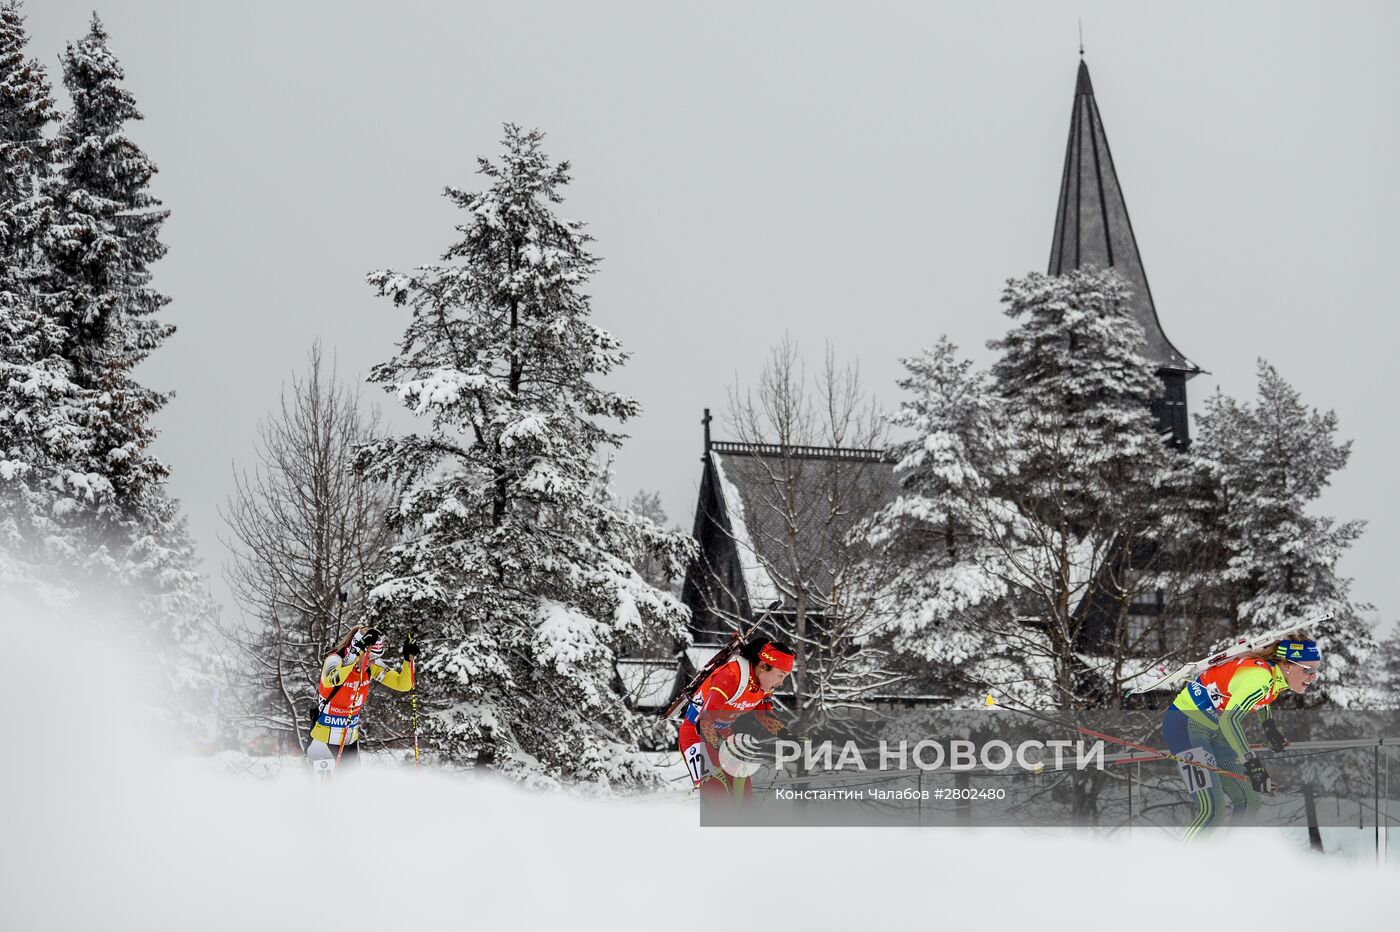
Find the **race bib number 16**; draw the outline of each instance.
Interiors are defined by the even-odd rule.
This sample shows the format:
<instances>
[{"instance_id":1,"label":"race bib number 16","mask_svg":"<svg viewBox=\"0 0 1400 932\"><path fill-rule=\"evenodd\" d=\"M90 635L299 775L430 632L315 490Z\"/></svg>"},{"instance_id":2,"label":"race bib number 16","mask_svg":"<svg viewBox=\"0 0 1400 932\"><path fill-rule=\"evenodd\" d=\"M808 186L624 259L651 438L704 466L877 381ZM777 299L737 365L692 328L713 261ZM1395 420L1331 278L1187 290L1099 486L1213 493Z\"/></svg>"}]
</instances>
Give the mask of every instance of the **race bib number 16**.
<instances>
[{"instance_id":1,"label":"race bib number 16","mask_svg":"<svg viewBox=\"0 0 1400 932\"><path fill-rule=\"evenodd\" d=\"M1213 774L1210 768L1216 767L1216 759L1212 752L1200 747L1194 747L1178 754L1178 766L1189 793L1193 794L1208 790L1213 784Z\"/></svg>"}]
</instances>

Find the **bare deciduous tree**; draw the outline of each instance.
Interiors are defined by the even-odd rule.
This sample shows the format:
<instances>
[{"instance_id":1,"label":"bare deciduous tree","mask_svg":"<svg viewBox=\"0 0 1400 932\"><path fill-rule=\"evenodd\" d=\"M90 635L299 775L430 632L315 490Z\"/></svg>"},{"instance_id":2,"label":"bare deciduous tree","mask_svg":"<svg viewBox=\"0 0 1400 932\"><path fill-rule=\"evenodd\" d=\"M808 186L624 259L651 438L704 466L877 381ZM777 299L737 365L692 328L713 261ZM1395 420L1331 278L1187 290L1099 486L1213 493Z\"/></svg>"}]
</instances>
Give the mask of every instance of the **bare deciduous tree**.
<instances>
[{"instance_id":1,"label":"bare deciduous tree","mask_svg":"<svg viewBox=\"0 0 1400 932\"><path fill-rule=\"evenodd\" d=\"M361 620L362 607L353 594L377 569L391 537L385 518L389 490L362 477L351 466L355 446L376 437L379 425L378 409L363 410L359 393L338 382L334 361L327 365L319 341L309 351L307 373L284 386L279 409L260 425L256 452L258 461L252 472L235 472L235 492L221 512L230 536L223 541L231 554L224 573L245 617L225 632L239 655L233 667L239 672L238 695L246 723L273 731L282 746L309 730L307 716L315 696L323 657L343 631Z\"/></svg>"},{"instance_id":2,"label":"bare deciduous tree","mask_svg":"<svg viewBox=\"0 0 1400 932\"><path fill-rule=\"evenodd\" d=\"M869 694L893 679L873 641L887 620L880 610L884 575L859 529L893 490L892 468L882 452L886 444L886 420L861 384L858 366L840 364L829 346L819 376L808 378L798 344L786 336L772 351L754 390L731 389L728 408L729 429L749 453L733 454L747 474L746 488L757 497L750 510L742 559L755 562L772 579L785 604L777 628L791 638L798 657L792 683L801 722L807 723L844 707L865 707Z\"/></svg>"}]
</instances>

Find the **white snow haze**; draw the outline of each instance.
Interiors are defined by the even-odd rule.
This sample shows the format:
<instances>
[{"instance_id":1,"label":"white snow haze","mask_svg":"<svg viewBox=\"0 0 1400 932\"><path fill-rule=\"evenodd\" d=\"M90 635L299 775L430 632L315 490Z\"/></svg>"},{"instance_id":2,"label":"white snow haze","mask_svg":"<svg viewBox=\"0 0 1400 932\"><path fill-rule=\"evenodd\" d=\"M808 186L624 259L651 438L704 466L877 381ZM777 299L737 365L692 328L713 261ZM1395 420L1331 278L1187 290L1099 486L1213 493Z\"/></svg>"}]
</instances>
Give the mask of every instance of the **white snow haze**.
<instances>
[{"instance_id":1,"label":"white snow haze","mask_svg":"<svg viewBox=\"0 0 1400 932\"><path fill-rule=\"evenodd\" d=\"M371 765L320 788L296 765L265 778L235 773L234 760L181 754L147 713L140 686L162 660L155 651L133 654L100 636L101 619L85 619L79 629L21 606L0 602L10 667L0 692L11 723L2 787L7 812L0 856L0 927L17 930L260 930L324 928L359 923L407 928L625 930L712 930L719 915L751 917L722 926L862 930L937 928L1094 929L1123 924L1135 929L1180 928L1182 909L1228 908L1215 893L1226 887L1251 916L1272 910L1270 889L1284 881L1305 900L1309 921L1338 929L1378 928L1394 917L1394 872L1312 856L1267 830L1253 830L1190 849L1168 839L994 830L888 829L700 829L695 801L676 796L606 800L528 793L500 782L388 764Z\"/></svg>"}]
</instances>

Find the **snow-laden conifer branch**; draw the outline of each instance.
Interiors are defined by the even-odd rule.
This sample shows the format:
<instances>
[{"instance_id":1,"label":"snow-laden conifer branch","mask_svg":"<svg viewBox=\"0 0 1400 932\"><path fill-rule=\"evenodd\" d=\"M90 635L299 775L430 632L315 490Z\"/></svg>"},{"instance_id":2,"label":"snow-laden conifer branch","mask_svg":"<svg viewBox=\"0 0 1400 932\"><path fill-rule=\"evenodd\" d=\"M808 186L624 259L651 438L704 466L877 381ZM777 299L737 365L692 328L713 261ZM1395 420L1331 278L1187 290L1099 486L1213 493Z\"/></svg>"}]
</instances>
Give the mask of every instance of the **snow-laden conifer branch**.
<instances>
[{"instance_id":1,"label":"snow-laden conifer branch","mask_svg":"<svg viewBox=\"0 0 1400 932\"><path fill-rule=\"evenodd\" d=\"M673 577L691 556L691 543L595 494L601 452L619 447L623 436L601 420L625 421L640 411L635 401L595 384L628 358L615 338L593 324L585 286L598 264L581 225L555 216L569 170L543 154L541 133L507 125L501 162L480 161L483 190L447 189L447 197L468 215L440 263L403 273L382 270L369 277L372 287L411 315L396 355L373 369L370 376L426 422L426 431L364 445L356 458L360 469L401 489L389 519L401 539L368 596L377 618L424 633L423 694L432 709L429 740L452 760L488 765L530 780L581 780L606 785L643 780L635 749L647 725L623 704L615 661L626 654L670 645L684 636L685 613L675 598L643 581L633 562L646 556L659 561Z\"/></svg>"}]
</instances>

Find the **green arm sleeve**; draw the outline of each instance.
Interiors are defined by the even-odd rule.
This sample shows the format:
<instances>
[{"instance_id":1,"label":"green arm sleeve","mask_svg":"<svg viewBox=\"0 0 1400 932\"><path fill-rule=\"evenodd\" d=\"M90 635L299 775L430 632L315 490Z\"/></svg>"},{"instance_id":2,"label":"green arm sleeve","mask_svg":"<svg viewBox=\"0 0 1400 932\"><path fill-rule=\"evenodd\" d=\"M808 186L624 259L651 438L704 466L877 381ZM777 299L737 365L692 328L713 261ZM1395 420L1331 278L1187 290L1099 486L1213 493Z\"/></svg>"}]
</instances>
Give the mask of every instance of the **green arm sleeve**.
<instances>
[{"instance_id":1,"label":"green arm sleeve","mask_svg":"<svg viewBox=\"0 0 1400 932\"><path fill-rule=\"evenodd\" d=\"M1220 718L1220 728L1222 735L1237 755L1242 758L1249 753L1249 746L1242 729L1243 716L1268 696L1273 677L1269 671L1258 667L1245 667L1234 674L1229 685L1230 696Z\"/></svg>"}]
</instances>

